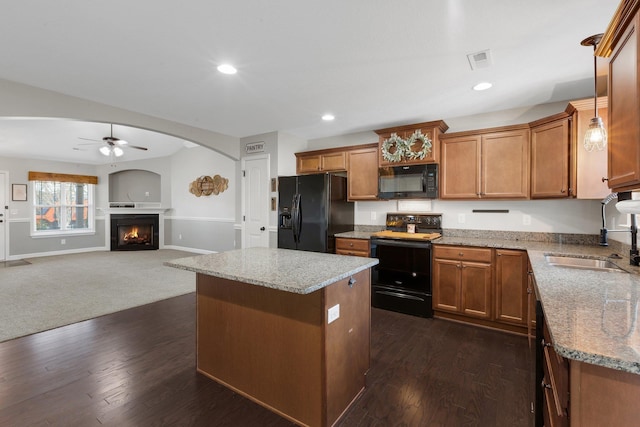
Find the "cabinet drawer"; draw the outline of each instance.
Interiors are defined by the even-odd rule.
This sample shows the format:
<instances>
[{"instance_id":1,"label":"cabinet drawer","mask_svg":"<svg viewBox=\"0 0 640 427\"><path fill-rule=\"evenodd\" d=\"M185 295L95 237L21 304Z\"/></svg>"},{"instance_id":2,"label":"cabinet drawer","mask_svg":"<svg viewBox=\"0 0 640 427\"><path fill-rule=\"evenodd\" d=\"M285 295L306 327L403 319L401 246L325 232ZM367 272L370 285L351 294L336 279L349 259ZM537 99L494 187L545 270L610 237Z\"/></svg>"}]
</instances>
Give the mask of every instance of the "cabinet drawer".
<instances>
[{"instance_id":1,"label":"cabinet drawer","mask_svg":"<svg viewBox=\"0 0 640 427\"><path fill-rule=\"evenodd\" d=\"M435 258L440 258L467 261L488 262L489 264L492 260L492 249L488 248L460 247L462 246L448 246L434 245L433 252Z\"/></svg>"},{"instance_id":2,"label":"cabinet drawer","mask_svg":"<svg viewBox=\"0 0 640 427\"><path fill-rule=\"evenodd\" d=\"M368 257L370 256L369 240L363 239L340 238L336 238L335 244L336 246L336 254L342 255L346 255Z\"/></svg>"}]
</instances>

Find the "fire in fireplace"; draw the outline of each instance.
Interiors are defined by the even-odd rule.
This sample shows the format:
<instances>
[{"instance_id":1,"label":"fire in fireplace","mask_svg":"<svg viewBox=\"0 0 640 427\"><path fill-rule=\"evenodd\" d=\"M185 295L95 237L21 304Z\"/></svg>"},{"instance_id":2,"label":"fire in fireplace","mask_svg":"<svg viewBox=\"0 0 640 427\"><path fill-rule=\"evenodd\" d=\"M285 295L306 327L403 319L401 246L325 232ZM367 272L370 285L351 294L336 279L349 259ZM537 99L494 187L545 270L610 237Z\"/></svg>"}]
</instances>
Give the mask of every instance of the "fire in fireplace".
<instances>
[{"instance_id":1,"label":"fire in fireplace","mask_svg":"<svg viewBox=\"0 0 640 427\"><path fill-rule=\"evenodd\" d=\"M159 249L159 215L155 214L122 214L115 215L111 214L111 250L152 250Z\"/></svg>"}]
</instances>

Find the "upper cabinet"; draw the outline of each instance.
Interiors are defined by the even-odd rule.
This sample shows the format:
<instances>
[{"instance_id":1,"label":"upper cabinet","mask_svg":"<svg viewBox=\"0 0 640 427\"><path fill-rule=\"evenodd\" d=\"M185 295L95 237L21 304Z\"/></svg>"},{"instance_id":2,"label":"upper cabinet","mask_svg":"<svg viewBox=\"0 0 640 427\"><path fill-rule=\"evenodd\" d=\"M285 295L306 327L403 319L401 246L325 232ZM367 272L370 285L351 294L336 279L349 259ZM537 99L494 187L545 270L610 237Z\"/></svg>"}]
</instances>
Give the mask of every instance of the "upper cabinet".
<instances>
[{"instance_id":1,"label":"upper cabinet","mask_svg":"<svg viewBox=\"0 0 640 427\"><path fill-rule=\"evenodd\" d=\"M580 199L602 199L611 193L606 180L608 176L607 165L607 151L594 150L590 152L586 151L583 144L583 140L588 128L590 120L595 116L593 97L582 100L571 101L565 110L570 116L570 140L571 144L570 167L570 182L571 196ZM609 129L608 122L608 98L604 96L597 99L598 113L604 122L605 129Z\"/></svg>"},{"instance_id":2,"label":"upper cabinet","mask_svg":"<svg viewBox=\"0 0 640 427\"><path fill-rule=\"evenodd\" d=\"M570 196L569 180L570 150L570 137L569 115L564 113L553 116L530 123L531 131L531 198L565 198Z\"/></svg>"},{"instance_id":3,"label":"upper cabinet","mask_svg":"<svg viewBox=\"0 0 640 427\"><path fill-rule=\"evenodd\" d=\"M344 171L346 170L346 156L344 148L339 149L319 150L300 153L296 153L296 169L298 174L305 174L325 172Z\"/></svg>"},{"instance_id":4,"label":"upper cabinet","mask_svg":"<svg viewBox=\"0 0 640 427\"><path fill-rule=\"evenodd\" d=\"M307 174L331 172L347 172L347 188L349 201L364 200L376 200L378 191L378 143L367 144L296 153L297 167L296 174Z\"/></svg>"},{"instance_id":5,"label":"upper cabinet","mask_svg":"<svg viewBox=\"0 0 640 427\"><path fill-rule=\"evenodd\" d=\"M640 4L639 0L623 0L619 6L596 51L597 56L609 57L608 96L608 185L614 191L628 191L640 188L640 84L638 73L640 18L639 14Z\"/></svg>"},{"instance_id":6,"label":"upper cabinet","mask_svg":"<svg viewBox=\"0 0 640 427\"><path fill-rule=\"evenodd\" d=\"M441 147L442 153L440 177L441 181L440 191L442 199L527 199L529 195L529 125L514 126L448 134L441 137Z\"/></svg>"},{"instance_id":7,"label":"upper cabinet","mask_svg":"<svg viewBox=\"0 0 640 427\"><path fill-rule=\"evenodd\" d=\"M347 187L348 195L347 197L349 201L362 200L376 200L378 192L378 170L377 166L378 158L378 144L374 144L347 151Z\"/></svg>"},{"instance_id":8,"label":"upper cabinet","mask_svg":"<svg viewBox=\"0 0 640 427\"><path fill-rule=\"evenodd\" d=\"M401 164L415 164L436 163L440 162L440 137L448 128L445 121L438 121L428 122L382 129L374 131L379 135L379 153L378 161L380 166L389 166Z\"/></svg>"}]
</instances>

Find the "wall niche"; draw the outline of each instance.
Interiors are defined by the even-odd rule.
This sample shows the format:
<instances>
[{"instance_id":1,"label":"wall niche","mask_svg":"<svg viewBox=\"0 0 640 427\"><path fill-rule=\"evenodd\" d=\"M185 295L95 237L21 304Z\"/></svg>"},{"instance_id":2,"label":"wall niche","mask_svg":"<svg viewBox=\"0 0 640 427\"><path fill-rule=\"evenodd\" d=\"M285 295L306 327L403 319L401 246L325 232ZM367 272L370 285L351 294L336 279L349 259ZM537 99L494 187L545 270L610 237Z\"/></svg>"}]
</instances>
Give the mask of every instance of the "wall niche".
<instances>
[{"instance_id":1,"label":"wall niche","mask_svg":"<svg viewBox=\"0 0 640 427\"><path fill-rule=\"evenodd\" d=\"M161 175L150 171L133 169L115 172L109 175L109 202L154 202L161 203Z\"/></svg>"}]
</instances>

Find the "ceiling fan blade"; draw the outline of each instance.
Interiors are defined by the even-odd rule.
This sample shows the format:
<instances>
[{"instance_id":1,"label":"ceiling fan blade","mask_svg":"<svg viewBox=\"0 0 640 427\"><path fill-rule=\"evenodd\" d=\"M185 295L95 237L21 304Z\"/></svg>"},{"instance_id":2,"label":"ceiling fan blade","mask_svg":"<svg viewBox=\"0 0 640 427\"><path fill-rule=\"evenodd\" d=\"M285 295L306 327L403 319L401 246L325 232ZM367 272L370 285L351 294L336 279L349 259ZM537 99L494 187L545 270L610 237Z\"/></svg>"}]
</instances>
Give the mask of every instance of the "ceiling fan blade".
<instances>
[{"instance_id":1,"label":"ceiling fan blade","mask_svg":"<svg viewBox=\"0 0 640 427\"><path fill-rule=\"evenodd\" d=\"M103 143L102 141L96 141L92 142L82 143L75 144L78 146L94 146L99 145Z\"/></svg>"},{"instance_id":2,"label":"ceiling fan blade","mask_svg":"<svg viewBox=\"0 0 640 427\"><path fill-rule=\"evenodd\" d=\"M103 142L102 140L98 140L89 138L78 137L78 139L80 139L90 141L99 142Z\"/></svg>"},{"instance_id":3,"label":"ceiling fan blade","mask_svg":"<svg viewBox=\"0 0 640 427\"><path fill-rule=\"evenodd\" d=\"M140 150L147 151L148 149L148 148L140 146L130 145L126 145L126 147L132 148Z\"/></svg>"}]
</instances>

